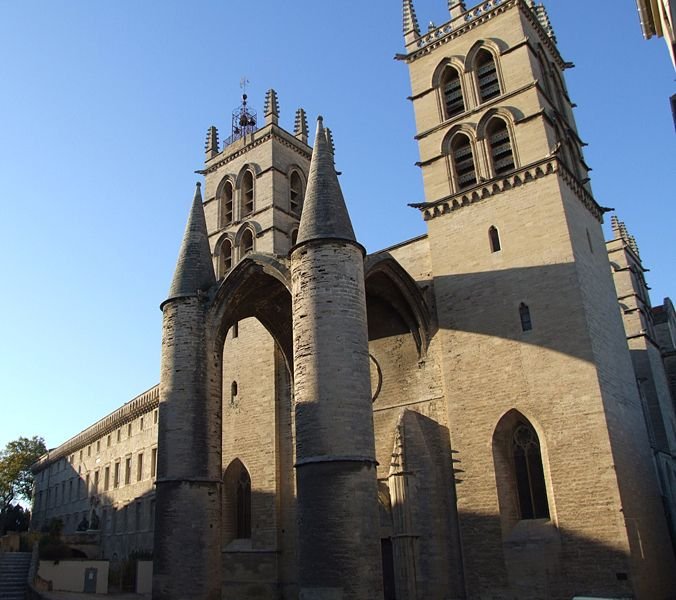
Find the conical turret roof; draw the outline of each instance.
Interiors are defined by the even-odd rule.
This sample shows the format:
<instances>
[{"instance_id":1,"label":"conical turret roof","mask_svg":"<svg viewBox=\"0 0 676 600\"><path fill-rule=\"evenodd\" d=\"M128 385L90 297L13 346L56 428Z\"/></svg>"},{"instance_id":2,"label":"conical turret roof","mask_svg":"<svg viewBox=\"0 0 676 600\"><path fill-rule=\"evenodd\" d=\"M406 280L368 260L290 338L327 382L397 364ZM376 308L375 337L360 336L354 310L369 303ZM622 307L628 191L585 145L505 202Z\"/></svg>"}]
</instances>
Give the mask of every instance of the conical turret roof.
<instances>
[{"instance_id":1,"label":"conical turret roof","mask_svg":"<svg viewBox=\"0 0 676 600\"><path fill-rule=\"evenodd\" d=\"M317 120L317 128L308 179L307 187L297 239L297 245L314 239L341 239L356 242L355 236L335 169L333 156L327 139L321 115Z\"/></svg>"},{"instance_id":2,"label":"conical turret roof","mask_svg":"<svg viewBox=\"0 0 676 600\"><path fill-rule=\"evenodd\" d=\"M172 282L169 292L168 299L178 297L195 295L200 291L206 291L215 281L215 277L209 244L205 217L200 189L201 184L197 182L193 202L180 249Z\"/></svg>"}]
</instances>

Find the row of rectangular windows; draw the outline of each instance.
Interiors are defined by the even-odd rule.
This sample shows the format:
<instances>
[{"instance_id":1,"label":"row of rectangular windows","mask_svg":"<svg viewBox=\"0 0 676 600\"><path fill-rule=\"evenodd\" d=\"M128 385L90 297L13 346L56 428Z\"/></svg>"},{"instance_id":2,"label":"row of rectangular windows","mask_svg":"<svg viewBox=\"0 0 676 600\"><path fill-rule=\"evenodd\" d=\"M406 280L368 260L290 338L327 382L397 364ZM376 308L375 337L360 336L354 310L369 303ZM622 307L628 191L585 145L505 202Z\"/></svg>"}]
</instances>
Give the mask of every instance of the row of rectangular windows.
<instances>
[{"instance_id":1,"label":"row of rectangular windows","mask_svg":"<svg viewBox=\"0 0 676 600\"><path fill-rule=\"evenodd\" d=\"M40 473L40 480L41 482L48 473L53 474L65 470L68 464L74 464L76 455L74 452L68 456L61 459ZM82 463L84 459L85 451L88 458L92 456L92 448L95 447L95 451L98 455L101 451L103 439L98 439L95 444L90 444L85 448L79 450L79 462ZM146 420L143 416L138 419L138 432L144 431ZM126 439L132 438L133 432L133 421L127 425L127 432ZM118 444L122 441L122 428L118 428L115 435L115 439ZM113 441L113 437L110 433L106 438L106 447L111 448ZM153 410L153 424L157 426L158 420L158 409Z\"/></svg>"},{"instance_id":2,"label":"row of rectangular windows","mask_svg":"<svg viewBox=\"0 0 676 600\"><path fill-rule=\"evenodd\" d=\"M113 466L112 481L111 480L111 466L107 465L102 469L98 469L93 472L93 478L90 479L90 473L86 473L84 480L80 477L69 479L67 489L66 480L44 491L38 491L35 509L40 510L89 497L90 493L95 495L99 493L101 471L103 471L103 492L111 490L111 483L114 490L122 485L121 479L122 461L116 461ZM132 457L125 457L124 468L124 485L131 485L134 472ZM144 478L144 452L139 452L136 457L135 482L141 482ZM151 448L150 477L155 479L157 464L157 448ZM68 490L68 499L66 500L66 489ZM77 490L74 484L77 480ZM61 500L59 501L59 490Z\"/></svg>"}]
</instances>

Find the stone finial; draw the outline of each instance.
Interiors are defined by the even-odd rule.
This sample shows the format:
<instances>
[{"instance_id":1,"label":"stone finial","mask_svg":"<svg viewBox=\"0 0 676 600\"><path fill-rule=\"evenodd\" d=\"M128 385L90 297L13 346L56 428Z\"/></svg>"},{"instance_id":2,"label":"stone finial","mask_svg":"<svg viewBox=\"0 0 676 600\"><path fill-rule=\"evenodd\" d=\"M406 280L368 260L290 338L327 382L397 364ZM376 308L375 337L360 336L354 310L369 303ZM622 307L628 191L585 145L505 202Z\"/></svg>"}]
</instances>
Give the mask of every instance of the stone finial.
<instances>
[{"instance_id":1,"label":"stone finial","mask_svg":"<svg viewBox=\"0 0 676 600\"><path fill-rule=\"evenodd\" d=\"M611 216L611 228L615 239L620 239L640 258L639 249L635 237L629 234L626 226L624 222L619 220L617 216Z\"/></svg>"},{"instance_id":2,"label":"stone finial","mask_svg":"<svg viewBox=\"0 0 676 600\"><path fill-rule=\"evenodd\" d=\"M294 129L294 136L301 141L306 144L308 143L308 125L306 113L303 108L299 108L296 112L295 118Z\"/></svg>"},{"instance_id":3,"label":"stone finial","mask_svg":"<svg viewBox=\"0 0 676 600\"><path fill-rule=\"evenodd\" d=\"M218 131L215 126L212 126L208 129L205 146L206 159L208 160L216 156L219 152L219 146Z\"/></svg>"},{"instance_id":4,"label":"stone finial","mask_svg":"<svg viewBox=\"0 0 676 600\"><path fill-rule=\"evenodd\" d=\"M420 29L415 10L413 0L403 0L403 34L405 39L405 43L408 44L413 41L414 41L420 37Z\"/></svg>"},{"instance_id":5,"label":"stone finial","mask_svg":"<svg viewBox=\"0 0 676 600\"><path fill-rule=\"evenodd\" d=\"M556 43L556 38L546 7L541 3L536 5L535 0L528 0L527 4L531 9L545 32L552 41Z\"/></svg>"},{"instance_id":6,"label":"stone finial","mask_svg":"<svg viewBox=\"0 0 676 600\"><path fill-rule=\"evenodd\" d=\"M333 156L330 150L322 117L318 117L316 133L303 209L297 239L297 244L320 239L337 239L356 242L355 236L334 165Z\"/></svg>"},{"instance_id":7,"label":"stone finial","mask_svg":"<svg viewBox=\"0 0 676 600\"><path fill-rule=\"evenodd\" d=\"M267 91L265 99L264 112L265 121L266 125L271 124L278 125L279 113L278 97L275 90L271 88Z\"/></svg>"},{"instance_id":8,"label":"stone finial","mask_svg":"<svg viewBox=\"0 0 676 600\"><path fill-rule=\"evenodd\" d=\"M335 145L331 129L327 127L325 130L326 140L327 138L328 149L335 163Z\"/></svg>"},{"instance_id":9,"label":"stone finial","mask_svg":"<svg viewBox=\"0 0 676 600\"><path fill-rule=\"evenodd\" d=\"M193 202L180 249L174 274L167 301L178 297L195 296L201 291L205 291L216 281L213 266L201 193L201 184L197 182Z\"/></svg>"},{"instance_id":10,"label":"stone finial","mask_svg":"<svg viewBox=\"0 0 676 600\"><path fill-rule=\"evenodd\" d=\"M466 12L465 3L461 0L448 0L448 8L450 15L451 19L453 20L457 18Z\"/></svg>"}]
</instances>

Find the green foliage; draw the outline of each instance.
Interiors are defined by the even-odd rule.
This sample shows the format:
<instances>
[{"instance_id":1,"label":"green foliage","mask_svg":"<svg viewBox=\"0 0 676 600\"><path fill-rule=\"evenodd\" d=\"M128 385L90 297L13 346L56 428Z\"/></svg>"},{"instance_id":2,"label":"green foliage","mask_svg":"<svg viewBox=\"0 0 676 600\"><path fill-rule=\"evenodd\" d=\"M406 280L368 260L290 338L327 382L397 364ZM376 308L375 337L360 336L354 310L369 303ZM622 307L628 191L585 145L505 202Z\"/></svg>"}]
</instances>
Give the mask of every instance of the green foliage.
<instances>
[{"instance_id":1,"label":"green foliage","mask_svg":"<svg viewBox=\"0 0 676 600\"><path fill-rule=\"evenodd\" d=\"M0 535L10 531L16 532L28 530L30 519L30 512L19 505L10 505L8 509L0 514Z\"/></svg>"},{"instance_id":2,"label":"green foliage","mask_svg":"<svg viewBox=\"0 0 676 600\"><path fill-rule=\"evenodd\" d=\"M21 500L30 501L33 484L33 474L29 468L46 450L43 438L36 436L32 438L21 437L8 443L0 453L0 513L5 513L11 505Z\"/></svg>"}]
</instances>

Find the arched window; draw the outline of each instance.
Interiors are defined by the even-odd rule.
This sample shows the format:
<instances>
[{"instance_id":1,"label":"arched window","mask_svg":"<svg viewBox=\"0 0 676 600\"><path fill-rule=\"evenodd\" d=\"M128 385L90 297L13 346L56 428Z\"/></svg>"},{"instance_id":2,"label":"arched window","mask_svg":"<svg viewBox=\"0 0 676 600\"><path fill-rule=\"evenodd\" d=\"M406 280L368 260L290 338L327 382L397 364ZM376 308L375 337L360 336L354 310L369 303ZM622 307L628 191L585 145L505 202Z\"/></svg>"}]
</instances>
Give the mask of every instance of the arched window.
<instances>
[{"instance_id":1,"label":"arched window","mask_svg":"<svg viewBox=\"0 0 676 600\"><path fill-rule=\"evenodd\" d=\"M241 250L241 255L243 256L250 253L254 251L254 237L252 232L250 229L246 229L243 234L241 240L240 246Z\"/></svg>"},{"instance_id":2,"label":"arched window","mask_svg":"<svg viewBox=\"0 0 676 600\"><path fill-rule=\"evenodd\" d=\"M453 67L447 66L444 71L441 84L443 95L445 114L447 120L462 113L465 111L465 107L460 76L459 72Z\"/></svg>"},{"instance_id":3,"label":"arched window","mask_svg":"<svg viewBox=\"0 0 676 600\"><path fill-rule=\"evenodd\" d=\"M251 538L251 479L246 469L242 466L236 486L236 539L242 539Z\"/></svg>"},{"instance_id":4,"label":"arched window","mask_svg":"<svg viewBox=\"0 0 676 600\"><path fill-rule=\"evenodd\" d=\"M525 303L521 303L519 307L519 313L522 331L528 331L532 330L532 323L531 316L529 308Z\"/></svg>"},{"instance_id":5,"label":"arched window","mask_svg":"<svg viewBox=\"0 0 676 600\"><path fill-rule=\"evenodd\" d=\"M520 519L531 519L550 518L549 509L542 461L538 436L530 424L520 421L514 428L512 438L512 458L519 505Z\"/></svg>"},{"instance_id":6,"label":"arched window","mask_svg":"<svg viewBox=\"0 0 676 600\"><path fill-rule=\"evenodd\" d=\"M491 226L488 231L489 237L489 241L492 254L501 250L500 236L498 230L495 226Z\"/></svg>"},{"instance_id":7,"label":"arched window","mask_svg":"<svg viewBox=\"0 0 676 600\"><path fill-rule=\"evenodd\" d=\"M296 171L293 171L289 179L290 201L290 209L292 213L299 214L302 206L303 198L303 188L302 181L299 175Z\"/></svg>"},{"instance_id":8,"label":"arched window","mask_svg":"<svg viewBox=\"0 0 676 600\"><path fill-rule=\"evenodd\" d=\"M499 96L501 92L499 82L496 64L493 55L488 51L483 49L478 52L475 62L476 76L478 85L479 97L481 103L485 102L495 97Z\"/></svg>"},{"instance_id":9,"label":"arched window","mask_svg":"<svg viewBox=\"0 0 676 600\"><path fill-rule=\"evenodd\" d=\"M494 175L499 175L513 170L515 166L511 142L507 125L503 119L495 118L489 122L487 129L487 136Z\"/></svg>"},{"instance_id":10,"label":"arched window","mask_svg":"<svg viewBox=\"0 0 676 600\"><path fill-rule=\"evenodd\" d=\"M298 236L298 229L294 229L291 233L291 245L293 246L296 244Z\"/></svg>"},{"instance_id":11,"label":"arched window","mask_svg":"<svg viewBox=\"0 0 676 600\"><path fill-rule=\"evenodd\" d=\"M474 185L477 183L476 169L474 159L471 142L468 136L463 134L459 134L454 137L451 146L451 152L456 176L457 188L461 190Z\"/></svg>"},{"instance_id":12,"label":"arched window","mask_svg":"<svg viewBox=\"0 0 676 600\"><path fill-rule=\"evenodd\" d=\"M243 463L238 459L234 459L224 472L223 485L223 528L224 542L228 544L234 540L250 539L252 531L252 510L251 479L249 473Z\"/></svg>"},{"instance_id":13,"label":"arched window","mask_svg":"<svg viewBox=\"0 0 676 600\"><path fill-rule=\"evenodd\" d=\"M233 260L232 257L232 244L230 240L226 239L221 243L220 254L220 260L219 277L224 277L229 271L232 267Z\"/></svg>"},{"instance_id":14,"label":"arched window","mask_svg":"<svg viewBox=\"0 0 676 600\"><path fill-rule=\"evenodd\" d=\"M254 212L254 180L252 172L247 170L242 180L241 188L242 210L241 212L242 216L246 216Z\"/></svg>"},{"instance_id":15,"label":"arched window","mask_svg":"<svg viewBox=\"0 0 676 600\"><path fill-rule=\"evenodd\" d=\"M233 187L231 182L227 181L223 187L221 198L221 227L225 226L229 224L233 221Z\"/></svg>"}]
</instances>

